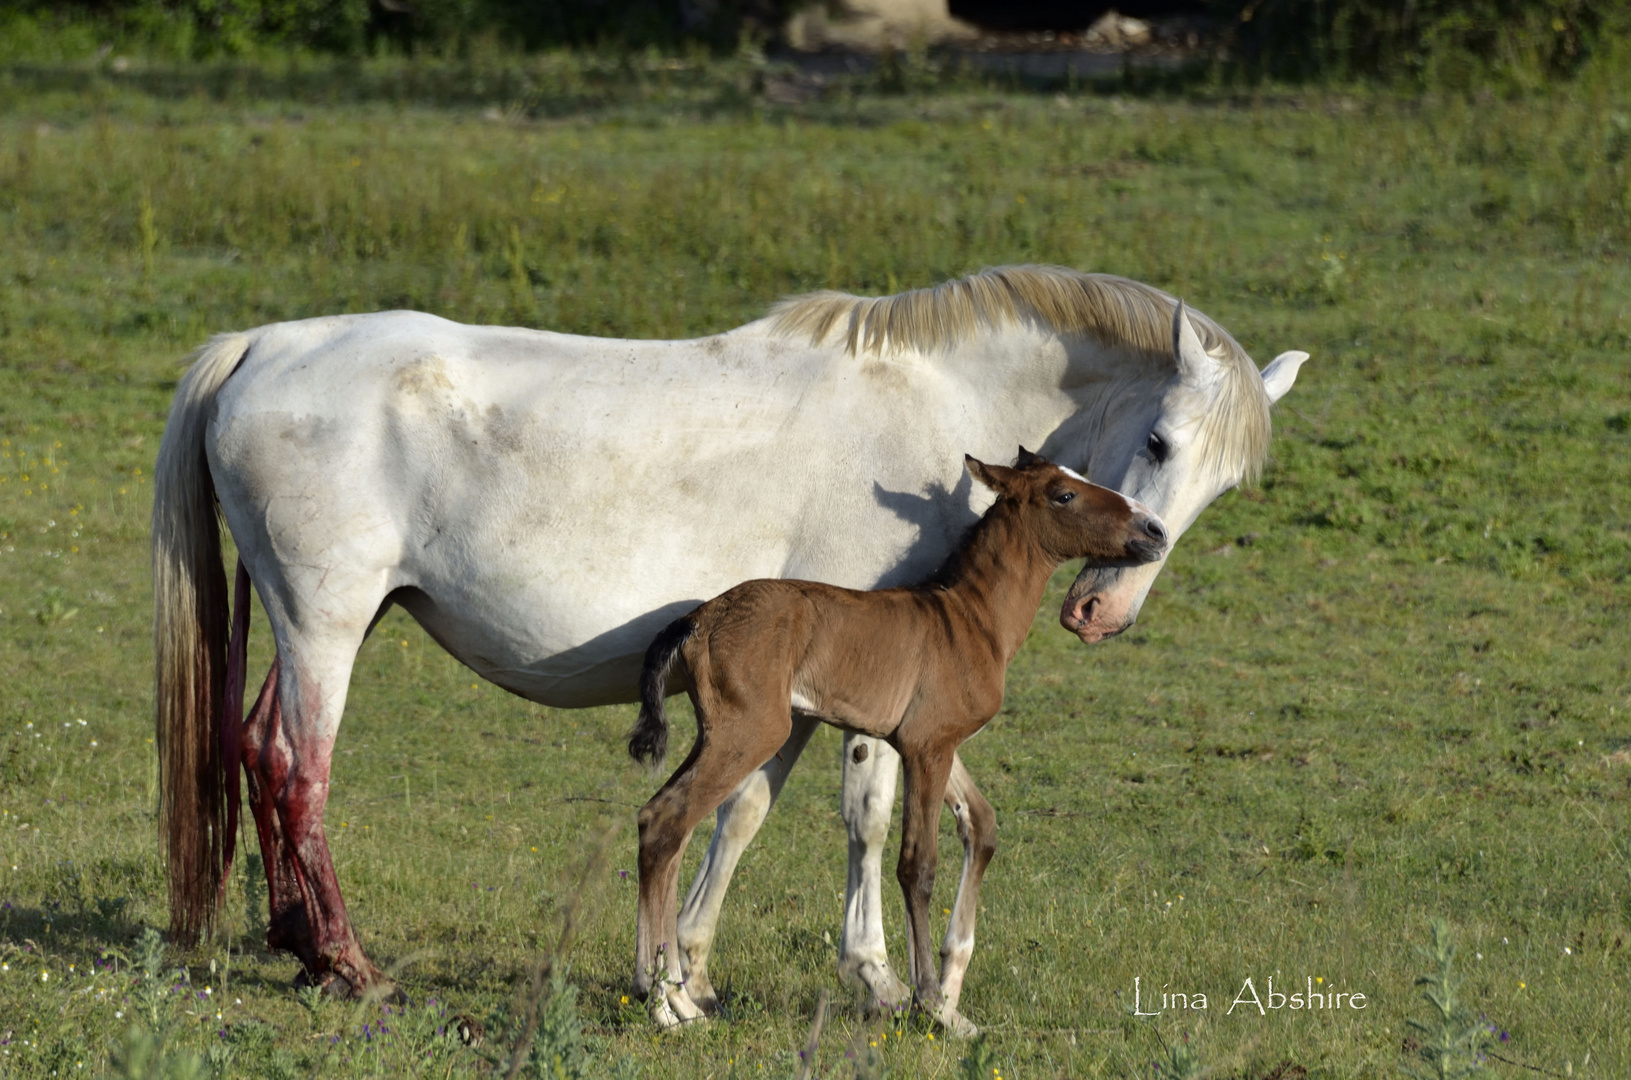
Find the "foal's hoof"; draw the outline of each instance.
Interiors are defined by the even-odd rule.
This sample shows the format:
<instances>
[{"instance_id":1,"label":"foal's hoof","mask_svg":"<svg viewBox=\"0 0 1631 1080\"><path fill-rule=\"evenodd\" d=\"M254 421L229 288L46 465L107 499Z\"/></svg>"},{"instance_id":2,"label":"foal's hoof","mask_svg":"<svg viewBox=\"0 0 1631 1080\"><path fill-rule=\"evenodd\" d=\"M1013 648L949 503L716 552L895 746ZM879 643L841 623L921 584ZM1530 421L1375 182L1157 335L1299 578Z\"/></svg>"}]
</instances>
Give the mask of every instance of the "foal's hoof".
<instances>
[{"instance_id":1,"label":"foal's hoof","mask_svg":"<svg viewBox=\"0 0 1631 1080\"><path fill-rule=\"evenodd\" d=\"M971 1039L979 1034L978 1028L963 1016L951 1005L944 1003L932 1010L931 1014L949 1035L962 1039Z\"/></svg>"},{"instance_id":2,"label":"foal's hoof","mask_svg":"<svg viewBox=\"0 0 1631 1080\"><path fill-rule=\"evenodd\" d=\"M661 995L654 994L649 1001L652 1018L661 1030L668 1031L703 1022L707 1019L706 1015L689 996L683 987L671 987Z\"/></svg>"}]
</instances>

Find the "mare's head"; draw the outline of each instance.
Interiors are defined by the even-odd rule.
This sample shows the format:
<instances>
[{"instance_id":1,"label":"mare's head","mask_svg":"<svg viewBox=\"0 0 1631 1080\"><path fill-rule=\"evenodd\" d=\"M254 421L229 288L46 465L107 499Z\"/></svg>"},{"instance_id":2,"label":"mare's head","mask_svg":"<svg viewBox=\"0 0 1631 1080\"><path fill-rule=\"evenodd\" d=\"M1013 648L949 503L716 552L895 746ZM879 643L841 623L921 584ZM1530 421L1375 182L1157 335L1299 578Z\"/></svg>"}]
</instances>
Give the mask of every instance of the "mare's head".
<instances>
[{"instance_id":1,"label":"mare's head","mask_svg":"<svg viewBox=\"0 0 1631 1080\"><path fill-rule=\"evenodd\" d=\"M1090 481L1021 447L1015 467L987 464L967 455L964 460L971 475L1015 509L1021 530L1048 556L1058 563L1086 557L1090 566L1135 566L1162 560L1167 553L1168 533L1161 519L1136 500Z\"/></svg>"},{"instance_id":2,"label":"mare's head","mask_svg":"<svg viewBox=\"0 0 1631 1080\"><path fill-rule=\"evenodd\" d=\"M1287 351L1260 372L1240 347L1214 324L1205 325L1213 347L1204 346L1181 301L1172 313L1171 365L1159 378L1137 381L1104 412L1104 420L1086 450L1086 472L1094 479L1136 499L1161 515L1170 533L1168 549L1215 498L1258 473L1269 443L1269 408L1290 389L1307 354ZM1087 564L1070 587L1060 615L1061 624L1089 644L1120 633L1135 621L1148 590L1164 563L1164 558L1135 567Z\"/></svg>"}]
</instances>

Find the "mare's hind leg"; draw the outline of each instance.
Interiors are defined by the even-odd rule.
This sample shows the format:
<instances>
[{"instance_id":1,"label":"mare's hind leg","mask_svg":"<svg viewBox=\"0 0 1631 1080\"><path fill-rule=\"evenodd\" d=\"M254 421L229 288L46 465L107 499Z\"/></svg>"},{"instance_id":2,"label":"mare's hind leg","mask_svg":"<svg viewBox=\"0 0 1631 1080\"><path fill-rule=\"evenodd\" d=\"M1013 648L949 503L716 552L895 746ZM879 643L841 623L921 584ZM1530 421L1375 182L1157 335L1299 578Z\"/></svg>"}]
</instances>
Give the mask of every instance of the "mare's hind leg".
<instances>
[{"instance_id":1,"label":"mare's hind leg","mask_svg":"<svg viewBox=\"0 0 1631 1080\"><path fill-rule=\"evenodd\" d=\"M261 849L268 888L268 917L267 945L270 950L294 952L307 968L316 962L306 945L311 937L291 849L285 839L273 797L287 768L287 747L278 743L282 717L277 692L281 661L275 658L243 729L243 764L247 779L248 797Z\"/></svg>"},{"instance_id":2,"label":"mare's hind leg","mask_svg":"<svg viewBox=\"0 0 1631 1080\"><path fill-rule=\"evenodd\" d=\"M839 972L844 981L868 994L867 1011L895 1011L910 1003L911 989L896 976L889 964L882 915L882 856L888 832L900 768L900 756L886 741L849 733L844 740L841 811L848 833L848 870L844 924L839 951Z\"/></svg>"},{"instance_id":3,"label":"mare's hind leg","mask_svg":"<svg viewBox=\"0 0 1631 1080\"><path fill-rule=\"evenodd\" d=\"M365 578L327 574L312 582L275 564L254 575L273 628L278 659L244 729L244 763L250 776L250 797L267 872L270 915L268 946L290 951L302 962L304 979L342 997L394 989L364 953L354 934L337 882L323 826L333 749L356 653L384 594ZM307 583L321 594L320 600L304 596Z\"/></svg>"},{"instance_id":4,"label":"mare's hind leg","mask_svg":"<svg viewBox=\"0 0 1631 1080\"><path fill-rule=\"evenodd\" d=\"M993 808L978 790L959 757L954 756L944 798L956 820L958 832L964 846L964 864L956 898L941 950L940 989L945 1008L956 1011L974 943L976 914L983 875L996 850L996 820Z\"/></svg>"},{"instance_id":5,"label":"mare's hind leg","mask_svg":"<svg viewBox=\"0 0 1631 1080\"><path fill-rule=\"evenodd\" d=\"M794 714L790 736L773 757L747 776L718 808L716 825L706 853L677 919L679 953L687 994L695 1004L707 1012L714 1013L720 1007L705 966L714 939L723 900L738 861L760 827L819 721L805 714Z\"/></svg>"},{"instance_id":6,"label":"mare's hind leg","mask_svg":"<svg viewBox=\"0 0 1631 1080\"><path fill-rule=\"evenodd\" d=\"M709 707L698 703L699 736L685 762L639 812L639 912L637 924L635 992L649 997L653 1017L664 1029L705 1016L687 992L677 948L677 883L680 860L693 828L720 804L741 781L772 757L789 735L791 719L784 706L746 709L736 702L720 703L716 700Z\"/></svg>"},{"instance_id":7,"label":"mare's hind leg","mask_svg":"<svg viewBox=\"0 0 1631 1080\"><path fill-rule=\"evenodd\" d=\"M394 987L364 954L353 931L335 874L322 820L328 796L332 755L357 642L339 641L322 648L301 644L285 657L279 680L280 723L274 739L273 770L281 770L281 783L271 784L273 805L292 861L304 918L304 940L297 941L294 950L301 958L309 980L339 997L394 992Z\"/></svg>"}]
</instances>

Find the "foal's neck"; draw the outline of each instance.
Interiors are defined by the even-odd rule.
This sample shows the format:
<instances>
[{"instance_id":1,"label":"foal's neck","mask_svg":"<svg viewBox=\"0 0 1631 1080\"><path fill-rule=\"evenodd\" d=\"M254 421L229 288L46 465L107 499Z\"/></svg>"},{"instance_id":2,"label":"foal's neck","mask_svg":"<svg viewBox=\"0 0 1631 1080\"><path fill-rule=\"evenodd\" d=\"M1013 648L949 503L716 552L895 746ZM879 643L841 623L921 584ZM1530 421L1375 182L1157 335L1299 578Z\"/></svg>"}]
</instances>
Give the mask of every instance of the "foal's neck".
<instances>
[{"instance_id":1,"label":"foal's neck","mask_svg":"<svg viewBox=\"0 0 1631 1080\"><path fill-rule=\"evenodd\" d=\"M1045 553L1022 521L1023 508L1008 498L1001 498L971 530L935 579L942 590L963 604L985 635L989 636L1002 652L1001 659L1005 665L1023 644L1050 576L1062 562Z\"/></svg>"}]
</instances>

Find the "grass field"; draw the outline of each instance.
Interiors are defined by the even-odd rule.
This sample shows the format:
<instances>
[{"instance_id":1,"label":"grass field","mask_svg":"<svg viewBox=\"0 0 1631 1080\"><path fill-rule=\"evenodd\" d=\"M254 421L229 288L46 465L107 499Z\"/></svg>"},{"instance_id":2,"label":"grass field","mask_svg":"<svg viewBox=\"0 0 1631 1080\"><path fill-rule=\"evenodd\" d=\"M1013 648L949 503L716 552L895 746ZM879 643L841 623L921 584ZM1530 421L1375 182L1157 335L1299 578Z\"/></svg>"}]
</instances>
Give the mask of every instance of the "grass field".
<instances>
[{"instance_id":1,"label":"grass field","mask_svg":"<svg viewBox=\"0 0 1631 1080\"><path fill-rule=\"evenodd\" d=\"M656 785L622 753L631 709L539 709L475 680L397 613L363 647L338 753L328 823L341 881L366 946L413 995L407 1016L322 1003L293 991L294 961L263 952L264 889L239 864L223 941L187 955L176 993L146 996L126 963L143 928L167 923L154 821L147 533L151 467L182 356L211 332L301 316L397 307L593 334L677 337L740 324L783 293L820 287L886 292L993 265L1033 260L1125 274L1174 291L1227 325L1260 362L1290 347L1314 354L1282 408L1264 483L1221 499L1182 541L1133 632L1089 650L1056 627L1054 592L1011 674L1006 708L965 754L1002 824L964 1002L1003 1078L1172 1075L1169 1047L1189 1046L1213 1077L1263 1077L1288 1060L1317 1078L1403 1076L1429 916L1451 920L1470 1007L1493 1027L1494 1075L1631 1075L1631 832L1631 366L1631 94L1588 79L1550 96L1511 101L1320 92L1169 99L948 87L929 97L858 87L794 109L765 104L751 70L648 57L610 71L554 60L517 73L412 68L8 69L0 75L0 968L0 1076L91 1075L144 1048L127 1025L165 1028L170 1053L204 1053L216 1075L455 1075L490 1067L527 966L558 934L564 905L580 893L585 913L569 968L596 1075L790 1077L820 991L838 1002L819 1054L823 1073L926 1077L969 1075L968 1049L917 1023L870 1024L851 1010L833 971L844 875L836 733L819 734L738 875L711 968L732 1002L730 1021L659 1038L626 994L633 943L633 810ZM1368 995L1365 1011L1225 1011L1249 976L1263 995L1269 979ZM1135 977L1144 995L1205 993L1208 1009L1129 1016ZM436 1035L458 1014L489 1027L483 1048ZM595 837L619 822L602 868L577 886ZM905 959L900 902L885 913L897 964Z\"/></svg>"}]
</instances>

